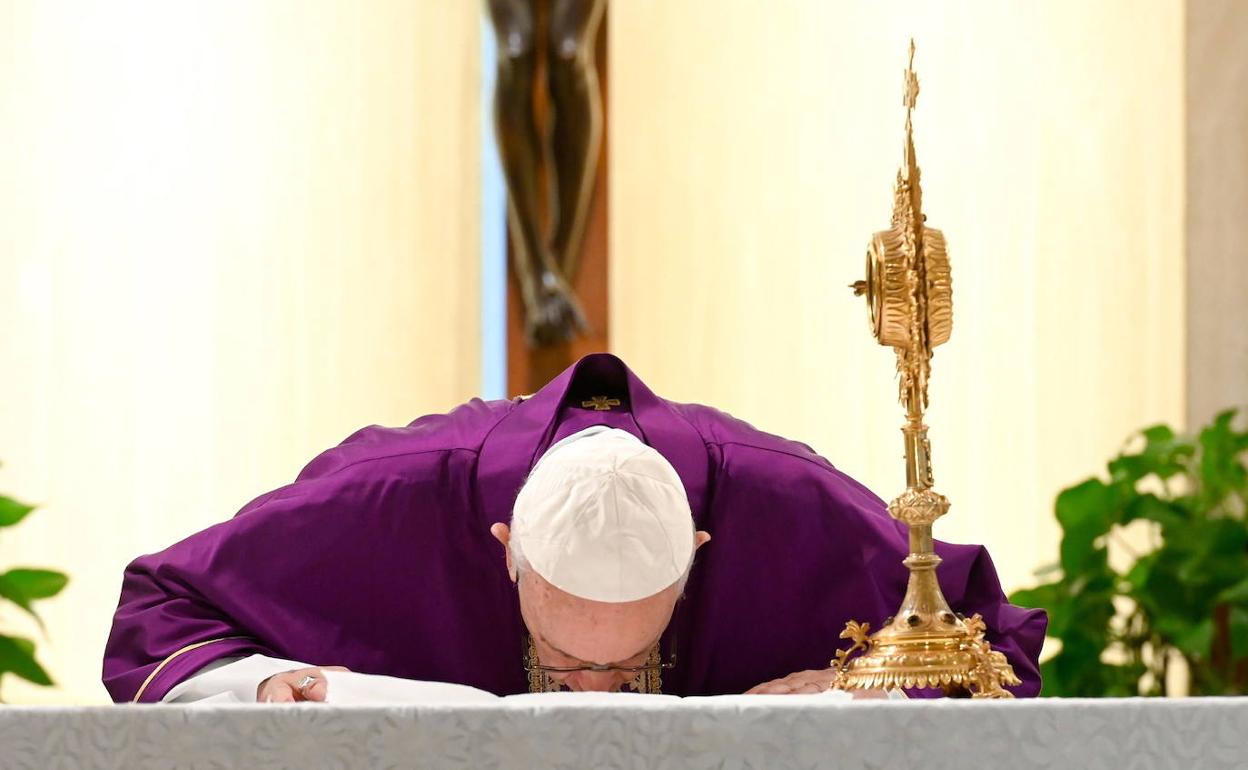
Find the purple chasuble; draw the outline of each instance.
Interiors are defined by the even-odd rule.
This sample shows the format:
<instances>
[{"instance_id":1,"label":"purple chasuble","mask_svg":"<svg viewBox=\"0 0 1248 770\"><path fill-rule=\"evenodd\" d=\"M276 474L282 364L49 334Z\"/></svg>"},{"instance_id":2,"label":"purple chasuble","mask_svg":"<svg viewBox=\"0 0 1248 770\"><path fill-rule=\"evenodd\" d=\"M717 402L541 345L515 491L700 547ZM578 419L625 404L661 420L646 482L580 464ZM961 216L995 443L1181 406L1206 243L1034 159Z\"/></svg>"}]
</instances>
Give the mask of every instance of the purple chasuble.
<instances>
[{"instance_id":1,"label":"purple chasuble","mask_svg":"<svg viewBox=\"0 0 1248 770\"><path fill-rule=\"evenodd\" d=\"M249 502L236 516L128 565L104 659L103 681L115 701L157 702L176 684L216 658L257 653L320 665L342 665L359 672L460 683L505 695L527 690L521 651L525 632L501 545L487 531L493 522L509 522L514 499L531 467L550 444L585 427L601 423L631 432L665 456L684 482L696 525L714 537L698 554L664 643L676 632L678 666L663 674L663 692L684 695L736 693L801 670L827 668L847 619L879 623L898 608L906 583L906 528L889 517L882 501L803 444L766 433L709 406L671 402L654 395L615 355L595 354L583 358L527 400L471 401L443 415L427 415L402 428L366 427L308 463L295 482ZM1024 683L1012 691L1025 696L1039 692L1038 658L1047 622L1043 612L1008 605L984 547L938 543L941 583L955 611L983 614L993 646L1005 654ZM601 412L591 405L596 396L620 402Z\"/></svg>"}]
</instances>

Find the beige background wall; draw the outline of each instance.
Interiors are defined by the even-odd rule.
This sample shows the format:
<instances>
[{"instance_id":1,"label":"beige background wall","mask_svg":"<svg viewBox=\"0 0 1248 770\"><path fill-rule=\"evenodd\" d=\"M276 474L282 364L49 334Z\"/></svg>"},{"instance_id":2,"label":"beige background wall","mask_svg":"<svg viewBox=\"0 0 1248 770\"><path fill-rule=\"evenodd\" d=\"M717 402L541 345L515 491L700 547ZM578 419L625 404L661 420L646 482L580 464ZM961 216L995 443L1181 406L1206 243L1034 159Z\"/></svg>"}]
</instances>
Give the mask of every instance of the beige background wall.
<instances>
[{"instance_id":1,"label":"beige background wall","mask_svg":"<svg viewBox=\"0 0 1248 770\"><path fill-rule=\"evenodd\" d=\"M1188 199L1186 240L1187 248L1187 278L1188 418L1192 425L1201 424L1226 406L1248 407L1248 138L1248 3L1240 0L1188 0L1186 17L1187 151Z\"/></svg>"},{"instance_id":2,"label":"beige background wall","mask_svg":"<svg viewBox=\"0 0 1248 770\"><path fill-rule=\"evenodd\" d=\"M1179 0L954 3L707 0L613 2L610 23L612 68L612 324L615 348L660 394L718 405L764 429L804 440L887 498L904 486L892 353L869 337L865 306L844 287L862 274L863 253L871 231L887 227L903 122L900 93L907 39L914 35L922 90L915 119L930 224L945 230L954 267L955 327L952 341L936 353L930 417L937 483L955 504L937 535L989 544L1007 588L1027 584L1036 565L1056 559L1058 534L1050 509L1057 489L1098 471L1132 429L1183 418L1183 8Z\"/></svg>"},{"instance_id":3,"label":"beige background wall","mask_svg":"<svg viewBox=\"0 0 1248 770\"><path fill-rule=\"evenodd\" d=\"M63 596L45 605L49 640L40 643L41 658L64 686L56 691L24 688L6 676L4 695L13 701L104 700L99 661L126 561L231 515L253 496L289 481L312 455L369 422L399 424L466 399L478 390L478 179L479 135L478 9L474 3L399 0L176 3L0 0L0 106L0 218L0 393L0 491L43 505L25 524L0 535L0 569L22 563L63 567L74 581ZM0 629L36 632L5 607Z\"/></svg>"}]
</instances>

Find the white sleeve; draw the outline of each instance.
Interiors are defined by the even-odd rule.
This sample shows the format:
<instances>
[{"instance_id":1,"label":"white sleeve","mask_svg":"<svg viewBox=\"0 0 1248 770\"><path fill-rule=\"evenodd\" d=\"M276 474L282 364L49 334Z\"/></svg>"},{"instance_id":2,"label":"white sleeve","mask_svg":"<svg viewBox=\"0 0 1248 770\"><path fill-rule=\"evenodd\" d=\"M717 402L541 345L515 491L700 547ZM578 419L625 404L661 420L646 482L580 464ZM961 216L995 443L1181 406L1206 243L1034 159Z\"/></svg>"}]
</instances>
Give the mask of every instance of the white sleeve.
<instances>
[{"instance_id":1,"label":"white sleeve","mask_svg":"<svg viewBox=\"0 0 1248 770\"><path fill-rule=\"evenodd\" d=\"M189 677L172 688L161 700L167 703L193 703L202 701L255 703L257 690L261 682L273 675L292 670L311 667L310 664L255 654L245 658L222 658L208 664Z\"/></svg>"}]
</instances>

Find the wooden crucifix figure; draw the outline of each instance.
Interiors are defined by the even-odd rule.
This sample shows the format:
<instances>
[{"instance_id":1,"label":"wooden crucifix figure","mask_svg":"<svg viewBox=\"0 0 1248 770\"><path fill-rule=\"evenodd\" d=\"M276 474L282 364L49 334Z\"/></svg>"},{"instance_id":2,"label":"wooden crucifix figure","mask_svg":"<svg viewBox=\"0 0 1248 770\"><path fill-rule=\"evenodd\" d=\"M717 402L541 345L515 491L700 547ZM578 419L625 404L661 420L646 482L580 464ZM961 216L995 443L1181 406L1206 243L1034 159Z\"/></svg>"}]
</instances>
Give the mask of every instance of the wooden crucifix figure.
<instances>
[{"instance_id":1,"label":"wooden crucifix figure","mask_svg":"<svg viewBox=\"0 0 1248 770\"><path fill-rule=\"evenodd\" d=\"M523 312L524 339L532 350L562 346L590 328L586 310L573 288L581 262L587 222L593 201L603 129L603 108L595 57L595 44L605 7L605 0L487 0L498 46L498 69L494 105L496 134L509 195L508 216L513 265ZM533 371L515 386L528 390L545 383L548 373ZM552 361L555 373L562 368L559 361Z\"/></svg>"}]
</instances>

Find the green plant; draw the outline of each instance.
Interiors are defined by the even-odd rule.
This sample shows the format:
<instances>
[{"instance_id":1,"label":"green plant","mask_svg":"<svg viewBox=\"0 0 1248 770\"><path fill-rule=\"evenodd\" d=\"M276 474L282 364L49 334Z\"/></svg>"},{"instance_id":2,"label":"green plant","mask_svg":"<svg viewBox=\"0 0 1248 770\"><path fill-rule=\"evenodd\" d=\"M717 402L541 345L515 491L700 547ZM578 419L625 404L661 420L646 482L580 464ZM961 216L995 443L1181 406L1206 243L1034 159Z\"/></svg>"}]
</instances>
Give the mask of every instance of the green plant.
<instances>
[{"instance_id":1,"label":"green plant","mask_svg":"<svg viewBox=\"0 0 1248 770\"><path fill-rule=\"evenodd\" d=\"M1187 662L1190 694L1228 694L1248 691L1248 493L1248 433L1234 429L1234 409L1219 414L1193 441L1162 425L1147 428L1107 465L1108 479L1092 478L1059 493L1055 514L1063 530L1059 563L1038 572L1041 577L1057 575L1050 582L1012 594L1012 603L1047 608L1050 618L1049 635L1061 641L1060 651L1042 664L1043 694L1067 696L1167 695L1167 669L1180 657ZM1130 564L1120 570L1111 567L1110 547L1123 552Z\"/></svg>"},{"instance_id":2,"label":"green plant","mask_svg":"<svg viewBox=\"0 0 1248 770\"><path fill-rule=\"evenodd\" d=\"M14 568L0 574L0 599L7 600L31 615L42 629L42 621L32 605L36 601L52 597L59 593L69 581L65 574L50 570L34 568ZM29 639L0 633L0 683L5 673L9 673L39 685L50 686L54 682L35 658L35 642ZM34 507L0 495L0 528L14 526L33 511Z\"/></svg>"}]
</instances>

